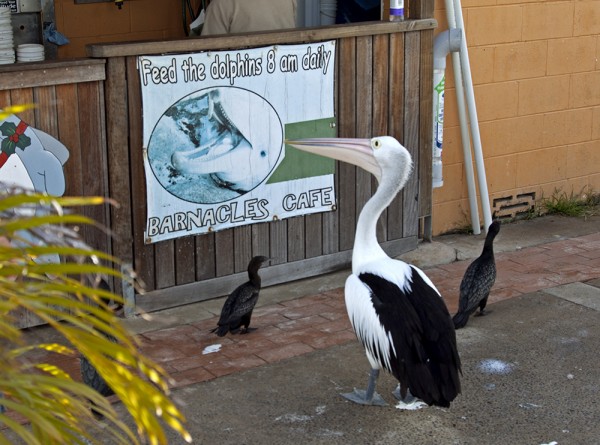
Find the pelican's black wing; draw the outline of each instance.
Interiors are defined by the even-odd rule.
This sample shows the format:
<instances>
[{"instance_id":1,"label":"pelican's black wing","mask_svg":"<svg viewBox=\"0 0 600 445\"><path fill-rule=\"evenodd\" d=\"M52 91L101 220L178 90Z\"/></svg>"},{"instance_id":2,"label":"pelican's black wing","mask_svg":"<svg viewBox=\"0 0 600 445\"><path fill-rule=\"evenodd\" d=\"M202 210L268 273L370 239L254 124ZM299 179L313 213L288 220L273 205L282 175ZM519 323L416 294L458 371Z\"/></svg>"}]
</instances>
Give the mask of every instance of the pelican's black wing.
<instances>
[{"instance_id":1,"label":"pelican's black wing","mask_svg":"<svg viewBox=\"0 0 600 445\"><path fill-rule=\"evenodd\" d=\"M399 380L403 392L409 389L412 394L428 404L447 407L460 392L460 360L457 349L455 332L450 315L441 297L423 278L416 269L410 266L409 288L403 290L395 283L372 273L362 273L359 277L370 289L372 302L378 317L385 330L389 333L393 347L391 354L391 372Z\"/></svg>"}]
</instances>

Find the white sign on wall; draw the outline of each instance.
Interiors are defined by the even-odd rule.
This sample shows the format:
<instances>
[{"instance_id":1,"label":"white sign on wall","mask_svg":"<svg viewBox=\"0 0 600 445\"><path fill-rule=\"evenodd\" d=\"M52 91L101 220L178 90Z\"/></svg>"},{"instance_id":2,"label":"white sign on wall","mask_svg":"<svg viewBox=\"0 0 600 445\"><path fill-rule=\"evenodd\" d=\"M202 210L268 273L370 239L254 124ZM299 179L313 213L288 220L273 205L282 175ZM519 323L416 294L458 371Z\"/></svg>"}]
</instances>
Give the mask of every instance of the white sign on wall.
<instances>
[{"instance_id":1,"label":"white sign on wall","mask_svg":"<svg viewBox=\"0 0 600 445\"><path fill-rule=\"evenodd\" d=\"M320 136L318 129L333 123L335 41L302 45L274 46L245 50L159 56L143 56L138 58L143 108L143 144L147 191L147 206L146 243L220 230L236 226L331 210L335 203L332 164L327 160L293 150L284 146L285 133L292 128L294 137Z\"/></svg>"}]
</instances>

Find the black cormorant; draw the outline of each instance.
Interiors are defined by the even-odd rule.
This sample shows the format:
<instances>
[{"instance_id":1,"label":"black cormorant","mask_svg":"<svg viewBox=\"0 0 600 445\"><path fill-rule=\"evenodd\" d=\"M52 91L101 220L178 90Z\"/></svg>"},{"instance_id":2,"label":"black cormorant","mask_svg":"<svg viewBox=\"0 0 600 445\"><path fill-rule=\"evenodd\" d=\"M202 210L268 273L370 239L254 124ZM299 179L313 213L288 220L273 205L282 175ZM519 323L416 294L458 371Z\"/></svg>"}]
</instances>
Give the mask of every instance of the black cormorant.
<instances>
[{"instance_id":1,"label":"black cormorant","mask_svg":"<svg viewBox=\"0 0 600 445\"><path fill-rule=\"evenodd\" d=\"M262 256L256 256L251 259L247 269L249 280L235 289L228 297L223 306L217 328L210 330L219 336L223 336L230 332L235 333L243 327L239 333L244 334L250 331L249 327L253 310L257 302L261 286L261 279L258 272L263 263L269 261L269 258Z\"/></svg>"},{"instance_id":2,"label":"black cormorant","mask_svg":"<svg viewBox=\"0 0 600 445\"><path fill-rule=\"evenodd\" d=\"M500 221L495 221L490 224L481 255L470 264L463 277L460 287L459 307L457 312L453 319L455 329L460 329L466 325L471 314L479 307L479 315L485 315L484 309L487 303L489 294L496 278L496 268L493 249L493 242L500 229Z\"/></svg>"}]
</instances>

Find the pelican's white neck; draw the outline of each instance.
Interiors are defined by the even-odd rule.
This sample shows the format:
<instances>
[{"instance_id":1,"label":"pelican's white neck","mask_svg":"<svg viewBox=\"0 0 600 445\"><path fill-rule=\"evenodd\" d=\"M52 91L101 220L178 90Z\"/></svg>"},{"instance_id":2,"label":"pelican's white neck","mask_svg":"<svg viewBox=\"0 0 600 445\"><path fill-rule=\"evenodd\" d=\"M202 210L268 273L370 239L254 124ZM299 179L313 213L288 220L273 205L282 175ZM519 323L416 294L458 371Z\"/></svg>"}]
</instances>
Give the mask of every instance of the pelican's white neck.
<instances>
[{"instance_id":1,"label":"pelican's white neck","mask_svg":"<svg viewBox=\"0 0 600 445\"><path fill-rule=\"evenodd\" d=\"M404 148L391 159L380 160L382 173L380 182L375 193L364 206L359 216L356 229L352 260L353 273L357 274L362 265L387 256L381 247L377 239L377 222L382 213L392 201L397 194L405 185L409 177L412 167L412 161L408 152Z\"/></svg>"}]
</instances>

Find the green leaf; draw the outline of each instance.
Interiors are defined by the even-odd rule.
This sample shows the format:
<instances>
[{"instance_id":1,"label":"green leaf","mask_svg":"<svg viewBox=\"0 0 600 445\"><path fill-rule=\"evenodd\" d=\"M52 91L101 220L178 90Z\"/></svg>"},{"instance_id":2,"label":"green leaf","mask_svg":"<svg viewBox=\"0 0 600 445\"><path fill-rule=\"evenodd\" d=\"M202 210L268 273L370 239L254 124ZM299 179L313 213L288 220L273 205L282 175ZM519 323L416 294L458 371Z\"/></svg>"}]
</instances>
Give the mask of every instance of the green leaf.
<instances>
[{"instance_id":1,"label":"green leaf","mask_svg":"<svg viewBox=\"0 0 600 445\"><path fill-rule=\"evenodd\" d=\"M8 138L4 138L1 143L0 148L2 152L9 156L15 153L15 143Z\"/></svg>"},{"instance_id":2,"label":"green leaf","mask_svg":"<svg viewBox=\"0 0 600 445\"><path fill-rule=\"evenodd\" d=\"M9 137L16 133L16 126L13 122L5 121L0 126L0 131L4 136Z\"/></svg>"},{"instance_id":3,"label":"green leaf","mask_svg":"<svg viewBox=\"0 0 600 445\"><path fill-rule=\"evenodd\" d=\"M18 148L24 149L29 146L31 145L31 140L27 135L23 134L22 133L19 137L18 141L16 144Z\"/></svg>"},{"instance_id":4,"label":"green leaf","mask_svg":"<svg viewBox=\"0 0 600 445\"><path fill-rule=\"evenodd\" d=\"M0 193L0 234L10 242L0 242L0 335L3 347L0 351L0 392L5 395L1 404L28 420L31 428L24 428L4 414L0 414L0 422L28 444L52 444L101 442L88 431L95 420L90 410L90 403L94 403L96 410L105 416L102 440L124 445L144 443L166 444L165 426L174 429L187 441L192 440L184 426L185 418L169 397L169 377L165 370L141 353L136 341L106 304L110 300L122 303L123 297L93 286L100 278L113 277L135 283L134 276L122 276L120 260L86 246L71 225L88 225L102 229L91 219L64 210L63 205L82 206L103 203L99 198L55 198L42 195ZM42 350L68 356L83 354L112 388L135 423L137 430L132 430L121 418L109 401L91 388L76 380L56 363L39 362L36 352ZM33 342L15 327L12 315L16 310L26 310L46 322L59 338L54 342ZM25 206L44 206L46 214L33 216L16 210ZM61 257L61 263L35 263L36 257L58 253ZM0 445L6 441L0 429Z\"/></svg>"}]
</instances>

